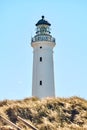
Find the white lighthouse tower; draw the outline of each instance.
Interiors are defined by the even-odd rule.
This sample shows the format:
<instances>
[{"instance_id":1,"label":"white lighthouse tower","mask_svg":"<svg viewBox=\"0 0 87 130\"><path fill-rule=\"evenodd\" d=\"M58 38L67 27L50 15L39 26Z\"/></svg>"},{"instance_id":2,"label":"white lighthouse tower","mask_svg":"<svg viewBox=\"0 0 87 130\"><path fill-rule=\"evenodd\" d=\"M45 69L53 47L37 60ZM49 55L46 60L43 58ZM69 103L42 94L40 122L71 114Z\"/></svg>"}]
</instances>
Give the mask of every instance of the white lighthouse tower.
<instances>
[{"instance_id":1,"label":"white lighthouse tower","mask_svg":"<svg viewBox=\"0 0 87 130\"><path fill-rule=\"evenodd\" d=\"M53 48L55 45L55 38L52 37L50 33L50 28L51 24L43 18L45 17L43 16L42 15L42 19L37 22L36 25L36 35L32 38L31 45L33 48L33 69L32 86L32 96L35 96L39 98L50 97L55 97L55 93L54 78L54 71L53 52Z\"/></svg>"}]
</instances>

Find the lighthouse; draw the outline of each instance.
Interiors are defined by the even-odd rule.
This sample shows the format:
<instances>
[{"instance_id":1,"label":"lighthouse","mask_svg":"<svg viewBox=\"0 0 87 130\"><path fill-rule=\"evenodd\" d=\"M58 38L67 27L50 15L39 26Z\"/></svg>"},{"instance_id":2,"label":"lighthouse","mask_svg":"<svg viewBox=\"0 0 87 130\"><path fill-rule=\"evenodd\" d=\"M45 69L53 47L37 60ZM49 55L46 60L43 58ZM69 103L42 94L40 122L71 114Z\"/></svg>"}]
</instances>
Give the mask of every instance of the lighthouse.
<instances>
[{"instance_id":1,"label":"lighthouse","mask_svg":"<svg viewBox=\"0 0 87 130\"><path fill-rule=\"evenodd\" d=\"M54 76L54 70L53 53L53 49L56 43L55 42L55 38L52 37L50 29L51 24L46 20L45 19L43 15L42 17L36 24L36 32L35 36L31 39L31 45L33 48L33 68L32 85L32 96L34 96L40 98L51 97L55 97L55 93Z\"/></svg>"}]
</instances>

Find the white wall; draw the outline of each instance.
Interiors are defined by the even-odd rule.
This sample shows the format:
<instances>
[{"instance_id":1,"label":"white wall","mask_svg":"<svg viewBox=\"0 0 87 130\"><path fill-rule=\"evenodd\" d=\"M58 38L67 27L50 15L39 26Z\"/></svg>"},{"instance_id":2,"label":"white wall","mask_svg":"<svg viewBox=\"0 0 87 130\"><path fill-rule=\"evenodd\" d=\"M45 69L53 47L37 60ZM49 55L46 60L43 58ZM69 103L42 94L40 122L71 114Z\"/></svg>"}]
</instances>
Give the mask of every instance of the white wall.
<instances>
[{"instance_id":1,"label":"white wall","mask_svg":"<svg viewBox=\"0 0 87 130\"><path fill-rule=\"evenodd\" d=\"M54 97L55 95L54 77L54 72L53 57L53 48L55 45L55 43L46 41L43 41L39 42L32 42L32 47L34 48L33 53L33 71L32 86L32 96L35 96L41 98L48 97L52 96L50 97ZM42 62L40 62L40 57L42 57ZM40 85L40 81L42 81L42 85ZM39 47L42 46L42 48Z\"/></svg>"}]
</instances>

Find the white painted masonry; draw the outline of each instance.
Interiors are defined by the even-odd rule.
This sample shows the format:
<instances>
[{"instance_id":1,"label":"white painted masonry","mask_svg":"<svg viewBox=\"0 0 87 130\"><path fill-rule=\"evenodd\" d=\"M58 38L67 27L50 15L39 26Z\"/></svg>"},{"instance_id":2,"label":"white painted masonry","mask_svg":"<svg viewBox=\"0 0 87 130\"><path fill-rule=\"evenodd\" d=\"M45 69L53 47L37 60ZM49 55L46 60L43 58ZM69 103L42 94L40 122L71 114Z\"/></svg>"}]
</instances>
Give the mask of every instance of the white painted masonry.
<instances>
[{"instance_id":1,"label":"white painted masonry","mask_svg":"<svg viewBox=\"0 0 87 130\"><path fill-rule=\"evenodd\" d=\"M44 34L43 31L41 33L41 29L44 29L43 27L45 27L46 30L49 26L47 21L46 21L47 23L44 23L45 21L42 16L41 22L38 24L37 22L37 28L40 28L40 31L38 32L36 32L36 34L32 39L31 45L33 48L33 69L32 86L32 96L35 96L39 98L50 97L55 97L55 93L54 76L54 67L53 62L54 64L53 59L53 48L55 45L55 39L51 36L49 31L45 30Z\"/></svg>"}]
</instances>

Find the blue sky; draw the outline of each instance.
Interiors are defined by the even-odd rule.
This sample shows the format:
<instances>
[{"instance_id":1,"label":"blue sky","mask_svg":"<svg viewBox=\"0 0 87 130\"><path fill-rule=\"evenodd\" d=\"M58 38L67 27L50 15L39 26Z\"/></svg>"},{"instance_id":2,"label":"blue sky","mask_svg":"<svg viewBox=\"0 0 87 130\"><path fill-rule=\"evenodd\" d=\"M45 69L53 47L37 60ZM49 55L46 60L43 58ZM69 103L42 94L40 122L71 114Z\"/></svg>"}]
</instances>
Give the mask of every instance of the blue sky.
<instances>
[{"instance_id":1,"label":"blue sky","mask_svg":"<svg viewBox=\"0 0 87 130\"><path fill-rule=\"evenodd\" d=\"M44 1L38 0L0 0L0 100L7 99L22 99L27 97L31 97L32 83L32 74L33 54L33 50L30 43L31 43L31 37L35 35L35 25L40 18L41 20L41 16L44 15L46 20L48 20L51 24L51 32L52 36L56 38L56 45L54 49L54 62L55 82L56 96L59 97L64 97L79 96L83 98L87 99L87 1L85 0L42 0Z\"/></svg>"}]
</instances>

